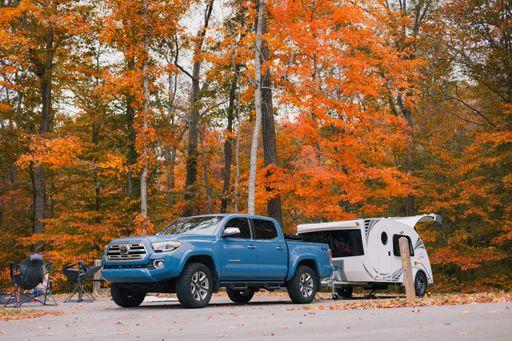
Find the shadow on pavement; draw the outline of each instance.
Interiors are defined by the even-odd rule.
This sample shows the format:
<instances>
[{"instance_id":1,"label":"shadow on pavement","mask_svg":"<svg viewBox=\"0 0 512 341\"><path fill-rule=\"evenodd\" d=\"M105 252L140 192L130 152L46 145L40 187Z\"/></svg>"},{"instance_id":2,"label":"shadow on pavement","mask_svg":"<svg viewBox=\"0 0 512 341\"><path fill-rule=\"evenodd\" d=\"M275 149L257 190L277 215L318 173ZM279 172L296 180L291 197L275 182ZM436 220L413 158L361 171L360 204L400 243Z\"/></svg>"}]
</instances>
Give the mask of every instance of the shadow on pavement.
<instances>
[{"instance_id":1,"label":"shadow on pavement","mask_svg":"<svg viewBox=\"0 0 512 341\"><path fill-rule=\"evenodd\" d=\"M251 302L247 304L236 304L231 302L213 303L208 304L205 308L200 308L203 309L213 308L230 307L254 307L261 306L284 305L290 305L294 304L290 301L261 301L257 302ZM128 308L135 311L138 310L167 309L186 309L181 306L178 302L168 303L158 302L153 303L144 304L138 307ZM127 309L127 308L115 307L116 308L107 308L107 310L118 309Z\"/></svg>"}]
</instances>

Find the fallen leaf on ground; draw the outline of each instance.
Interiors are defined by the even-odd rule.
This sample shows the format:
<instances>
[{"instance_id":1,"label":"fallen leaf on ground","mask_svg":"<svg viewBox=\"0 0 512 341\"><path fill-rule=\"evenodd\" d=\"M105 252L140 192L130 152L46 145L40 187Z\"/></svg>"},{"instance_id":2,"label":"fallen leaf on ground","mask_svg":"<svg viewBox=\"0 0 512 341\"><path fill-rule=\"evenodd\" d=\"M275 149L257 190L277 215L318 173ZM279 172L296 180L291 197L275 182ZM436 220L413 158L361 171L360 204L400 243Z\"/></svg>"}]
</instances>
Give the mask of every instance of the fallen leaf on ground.
<instances>
[{"instance_id":1,"label":"fallen leaf on ground","mask_svg":"<svg viewBox=\"0 0 512 341\"><path fill-rule=\"evenodd\" d=\"M54 316L61 315L64 313L60 311L47 311L32 309L8 308L0 308L0 321L7 321L24 319L31 318L35 318L45 316ZM42 329L44 328L38 325L38 329Z\"/></svg>"},{"instance_id":2,"label":"fallen leaf on ground","mask_svg":"<svg viewBox=\"0 0 512 341\"><path fill-rule=\"evenodd\" d=\"M491 292L487 293L467 294L455 294L437 295L416 300L414 303L409 303L405 298L384 299L370 299L347 303L343 302L339 302L334 304L314 305L291 308L287 310L306 310L310 311L315 310L354 310L378 308L390 308L411 307L434 306L472 304L487 303L512 302L512 293L498 292ZM468 314L472 311L466 310L463 314ZM419 312L419 309L415 309L411 312Z\"/></svg>"}]
</instances>

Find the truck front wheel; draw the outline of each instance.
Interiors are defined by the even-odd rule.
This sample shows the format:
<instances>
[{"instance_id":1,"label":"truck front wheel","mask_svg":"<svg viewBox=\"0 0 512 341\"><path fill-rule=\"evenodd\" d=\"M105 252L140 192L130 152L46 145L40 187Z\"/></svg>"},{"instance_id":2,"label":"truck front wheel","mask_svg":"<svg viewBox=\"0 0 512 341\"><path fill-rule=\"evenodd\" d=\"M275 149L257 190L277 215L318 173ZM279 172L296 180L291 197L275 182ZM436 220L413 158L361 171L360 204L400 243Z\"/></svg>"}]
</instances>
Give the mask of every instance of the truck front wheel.
<instances>
[{"instance_id":1,"label":"truck front wheel","mask_svg":"<svg viewBox=\"0 0 512 341\"><path fill-rule=\"evenodd\" d=\"M254 294L254 290L250 289L243 290L239 290L227 288L226 291L229 298L235 303L241 303L239 304L247 303L253 298Z\"/></svg>"},{"instance_id":2,"label":"truck front wheel","mask_svg":"<svg viewBox=\"0 0 512 341\"><path fill-rule=\"evenodd\" d=\"M211 299L213 283L211 273L208 267L201 263L191 263L186 265L181 274L178 278L176 284L176 291L178 299L182 306L188 308L201 308L207 305Z\"/></svg>"},{"instance_id":3,"label":"truck front wheel","mask_svg":"<svg viewBox=\"0 0 512 341\"><path fill-rule=\"evenodd\" d=\"M315 272L308 266L304 265L300 265L297 269L294 276L290 282L289 282L287 287L289 295L293 303L299 304L303 304L312 302L315 297L317 290L317 280Z\"/></svg>"},{"instance_id":4,"label":"truck front wheel","mask_svg":"<svg viewBox=\"0 0 512 341\"><path fill-rule=\"evenodd\" d=\"M136 307L140 305L144 300L146 293L138 293L130 291L123 287L115 284L112 284L110 289L112 298L116 304L122 307Z\"/></svg>"}]
</instances>

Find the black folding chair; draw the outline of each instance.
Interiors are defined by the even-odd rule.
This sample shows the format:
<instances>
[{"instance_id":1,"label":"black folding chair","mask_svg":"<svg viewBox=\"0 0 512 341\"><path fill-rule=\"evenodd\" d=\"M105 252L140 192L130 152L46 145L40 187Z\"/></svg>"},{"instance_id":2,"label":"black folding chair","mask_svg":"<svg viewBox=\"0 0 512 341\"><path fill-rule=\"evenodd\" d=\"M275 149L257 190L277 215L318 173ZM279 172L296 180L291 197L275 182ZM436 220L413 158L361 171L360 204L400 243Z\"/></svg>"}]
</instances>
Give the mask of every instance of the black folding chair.
<instances>
[{"instance_id":1,"label":"black folding chair","mask_svg":"<svg viewBox=\"0 0 512 341\"><path fill-rule=\"evenodd\" d=\"M80 261L78 263L72 264L67 266L63 268L62 272L66 277L70 283L75 283L75 287L71 294L63 301L66 303L71 301L76 294L77 296L77 302L88 301L95 301L94 297L91 293L87 292L84 286L84 281L93 277L94 274L101 269L101 266L96 266L90 267ZM84 296L87 298L84 300Z\"/></svg>"},{"instance_id":2,"label":"black folding chair","mask_svg":"<svg viewBox=\"0 0 512 341\"><path fill-rule=\"evenodd\" d=\"M9 294L4 306L12 305L18 307L25 303L35 301L44 305L57 305L56 301L51 291L51 277L50 273L51 267L51 263L46 263L40 254L31 254L26 260L19 264L10 263L10 276L14 284L15 290ZM48 303L50 297L53 301L53 304Z\"/></svg>"}]
</instances>

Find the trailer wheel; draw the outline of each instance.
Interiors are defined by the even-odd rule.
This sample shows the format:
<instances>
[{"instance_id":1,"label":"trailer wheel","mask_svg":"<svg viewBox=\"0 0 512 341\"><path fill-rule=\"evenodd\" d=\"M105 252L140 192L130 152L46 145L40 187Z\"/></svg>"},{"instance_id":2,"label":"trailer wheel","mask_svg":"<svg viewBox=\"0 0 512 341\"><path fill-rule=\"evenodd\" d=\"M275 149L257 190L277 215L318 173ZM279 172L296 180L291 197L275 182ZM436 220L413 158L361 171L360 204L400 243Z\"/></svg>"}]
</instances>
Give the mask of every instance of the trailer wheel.
<instances>
[{"instance_id":1,"label":"trailer wheel","mask_svg":"<svg viewBox=\"0 0 512 341\"><path fill-rule=\"evenodd\" d=\"M351 285L344 285L336 289L338 294L338 295L344 299L351 299L353 294L353 286Z\"/></svg>"},{"instance_id":2,"label":"trailer wheel","mask_svg":"<svg viewBox=\"0 0 512 341\"><path fill-rule=\"evenodd\" d=\"M304 265L300 265L297 269L294 276L287 286L288 293L293 303L298 304L304 304L312 302L315 297L317 290L317 281L315 272L308 266Z\"/></svg>"},{"instance_id":3,"label":"trailer wheel","mask_svg":"<svg viewBox=\"0 0 512 341\"><path fill-rule=\"evenodd\" d=\"M254 290L252 289L239 290L228 288L227 287L226 291L229 298L235 303L242 304L247 303L253 298L254 294Z\"/></svg>"},{"instance_id":4,"label":"trailer wheel","mask_svg":"<svg viewBox=\"0 0 512 341\"><path fill-rule=\"evenodd\" d=\"M428 285L428 281L426 276L424 272L419 270L416 274L414 282L415 292L416 296L420 298L424 296L427 290Z\"/></svg>"},{"instance_id":5,"label":"trailer wheel","mask_svg":"<svg viewBox=\"0 0 512 341\"><path fill-rule=\"evenodd\" d=\"M117 305L123 307L137 307L143 302L146 295L145 293L136 293L128 290L116 284L112 284L110 289L112 298Z\"/></svg>"}]
</instances>

